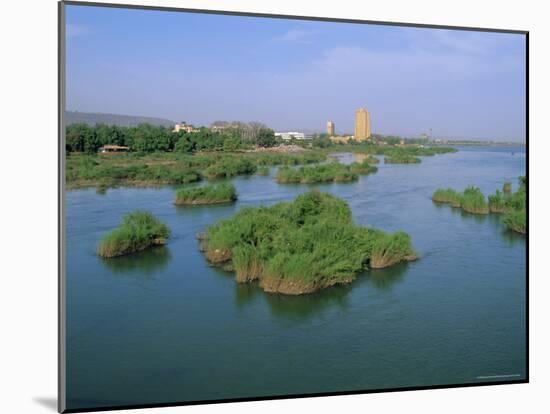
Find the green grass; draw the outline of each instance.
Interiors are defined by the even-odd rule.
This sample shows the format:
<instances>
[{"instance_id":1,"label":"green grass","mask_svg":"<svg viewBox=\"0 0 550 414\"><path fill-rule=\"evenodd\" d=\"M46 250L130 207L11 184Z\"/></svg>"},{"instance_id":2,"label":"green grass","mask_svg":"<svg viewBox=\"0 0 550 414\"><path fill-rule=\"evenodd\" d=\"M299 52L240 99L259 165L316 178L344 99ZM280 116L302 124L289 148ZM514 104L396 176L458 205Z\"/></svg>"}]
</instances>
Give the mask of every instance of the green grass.
<instances>
[{"instance_id":1,"label":"green grass","mask_svg":"<svg viewBox=\"0 0 550 414\"><path fill-rule=\"evenodd\" d=\"M144 154L138 153L122 153L116 154L90 155L71 153L66 157L66 180L68 189L87 187L100 187L100 191L104 191L108 188L120 186L151 186L170 184L183 184L195 182L205 179L215 179L233 177L237 175L249 175L255 173L258 166L285 165L307 165L326 160L326 154L318 151L310 151L298 154L259 152L238 152L230 153L213 151L198 153L193 155L175 152L165 152Z\"/></svg>"},{"instance_id":2,"label":"green grass","mask_svg":"<svg viewBox=\"0 0 550 414\"><path fill-rule=\"evenodd\" d=\"M434 192L431 199L435 202L449 204L453 207L461 207L461 194L450 188L445 189L438 189Z\"/></svg>"},{"instance_id":3,"label":"green grass","mask_svg":"<svg viewBox=\"0 0 550 414\"><path fill-rule=\"evenodd\" d=\"M345 165L333 162L334 163L296 168L283 167L279 168L276 177L277 182L281 184L298 183L306 184L311 183L338 182L350 182L358 179L357 173L352 172L350 166Z\"/></svg>"},{"instance_id":4,"label":"green grass","mask_svg":"<svg viewBox=\"0 0 550 414\"><path fill-rule=\"evenodd\" d=\"M246 175L256 173L257 166L248 158L232 157L223 157L215 163L204 170L202 173L206 178L211 179L229 178L238 175Z\"/></svg>"},{"instance_id":5,"label":"green grass","mask_svg":"<svg viewBox=\"0 0 550 414\"><path fill-rule=\"evenodd\" d=\"M126 215L120 225L102 239L97 248L97 254L104 258L110 258L125 255L144 250L152 246L165 244L166 240L170 234L169 228L150 213L145 211L136 211Z\"/></svg>"},{"instance_id":6,"label":"green grass","mask_svg":"<svg viewBox=\"0 0 550 414\"><path fill-rule=\"evenodd\" d=\"M519 186L516 192L512 192L512 188L511 183L504 183L503 192L497 190L495 194L489 196L489 207L493 213L503 213L502 221L510 230L524 234L525 234L527 230L526 215L527 201L526 184L527 186L526 178L525 176L519 177Z\"/></svg>"},{"instance_id":7,"label":"green grass","mask_svg":"<svg viewBox=\"0 0 550 414\"><path fill-rule=\"evenodd\" d=\"M405 153L394 153L396 154L386 155L384 158L384 163L389 164L416 164L421 163L421 159L412 155Z\"/></svg>"},{"instance_id":8,"label":"green grass","mask_svg":"<svg viewBox=\"0 0 550 414\"><path fill-rule=\"evenodd\" d=\"M526 210L525 209L521 210L513 210L508 212L503 215L502 222L511 230L519 233L526 234L527 228Z\"/></svg>"},{"instance_id":9,"label":"green grass","mask_svg":"<svg viewBox=\"0 0 550 414\"><path fill-rule=\"evenodd\" d=\"M268 207L244 207L231 218L223 220L208 228L203 243L206 256L212 263L233 269L237 282L259 281L260 286L266 291L287 294L303 294L338 284L351 283L358 273L370 267L384 267L415 258L409 236L401 232L391 235L378 230L353 225L350 208L345 201L328 194L312 191L299 196L294 201L281 203Z\"/></svg>"},{"instance_id":10,"label":"green grass","mask_svg":"<svg viewBox=\"0 0 550 414\"><path fill-rule=\"evenodd\" d=\"M176 193L175 204L178 205L191 205L216 204L234 202L237 198L237 194L234 185L226 183L222 183L217 185L207 185L199 187L179 189Z\"/></svg>"},{"instance_id":11,"label":"green grass","mask_svg":"<svg viewBox=\"0 0 550 414\"><path fill-rule=\"evenodd\" d=\"M477 187L469 186L464 191L461 197L461 208L465 211L474 214L488 214L489 212L488 204L482 192Z\"/></svg>"},{"instance_id":12,"label":"green grass","mask_svg":"<svg viewBox=\"0 0 550 414\"><path fill-rule=\"evenodd\" d=\"M376 166L372 165L372 162L368 159L366 159L359 163L357 162L350 164L350 172L361 175L364 175L374 173L378 171L378 169ZM375 157L371 157L377 160L378 161Z\"/></svg>"},{"instance_id":13,"label":"green grass","mask_svg":"<svg viewBox=\"0 0 550 414\"><path fill-rule=\"evenodd\" d=\"M498 190L493 194L489 195L486 199L480 189L472 186L465 189L462 194L450 188L444 189L438 189L433 193L432 198L433 202L449 204L454 207L459 207L467 212L475 214L503 213L502 221L510 230L524 234L526 233L526 220L527 194L526 189L527 183L525 177L519 177L519 186L516 192L512 192L512 187L510 182L503 185L503 191Z\"/></svg>"},{"instance_id":14,"label":"green grass","mask_svg":"<svg viewBox=\"0 0 550 414\"><path fill-rule=\"evenodd\" d=\"M257 170L257 174L261 176L268 176L269 174L269 168L266 166L259 166Z\"/></svg>"}]
</instances>

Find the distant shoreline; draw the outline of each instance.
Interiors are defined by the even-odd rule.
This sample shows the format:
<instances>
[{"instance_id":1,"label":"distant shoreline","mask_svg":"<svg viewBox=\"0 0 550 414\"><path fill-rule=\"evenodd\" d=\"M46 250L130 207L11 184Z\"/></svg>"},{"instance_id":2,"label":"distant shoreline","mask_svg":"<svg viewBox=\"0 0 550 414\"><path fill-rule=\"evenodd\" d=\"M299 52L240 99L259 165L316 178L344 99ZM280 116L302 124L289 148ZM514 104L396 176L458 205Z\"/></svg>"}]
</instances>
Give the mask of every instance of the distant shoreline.
<instances>
[{"instance_id":1,"label":"distant shoreline","mask_svg":"<svg viewBox=\"0 0 550 414\"><path fill-rule=\"evenodd\" d=\"M448 141L444 142L432 142L427 145L442 146L482 146L503 147L526 147L526 143L510 142L492 142L474 141L476 142L468 141Z\"/></svg>"}]
</instances>

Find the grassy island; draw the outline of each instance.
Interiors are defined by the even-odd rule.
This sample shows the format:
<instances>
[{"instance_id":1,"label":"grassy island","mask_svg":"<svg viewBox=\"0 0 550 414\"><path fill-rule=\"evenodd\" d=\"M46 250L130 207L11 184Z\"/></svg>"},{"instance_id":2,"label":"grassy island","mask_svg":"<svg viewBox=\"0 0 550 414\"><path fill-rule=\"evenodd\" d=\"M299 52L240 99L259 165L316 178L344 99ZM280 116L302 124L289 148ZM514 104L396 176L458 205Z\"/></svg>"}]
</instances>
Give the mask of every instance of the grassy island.
<instances>
[{"instance_id":1,"label":"grassy island","mask_svg":"<svg viewBox=\"0 0 550 414\"><path fill-rule=\"evenodd\" d=\"M372 162L368 159L366 159L359 163L357 162L350 164L350 171L353 173L363 175L374 173L378 171L378 169L376 166L372 165ZM373 158L378 161L378 159L374 157L371 158Z\"/></svg>"},{"instance_id":2,"label":"grassy island","mask_svg":"<svg viewBox=\"0 0 550 414\"><path fill-rule=\"evenodd\" d=\"M421 159L412 155L404 153L395 153L397 154L388 155L384 157L384 163L389 164L414 164L421 163Z\"/></svg>"},{"instance_id":3,"label":"grassy island","mask_svg":"<svg viewBox=\"0 0 550 414\"><path fill-rule=\"evenodd\" d=\"M154 217L151 213L143 211L136 211L126 215L119 227L114 230L103 238L99 244L97 250L97 254L104 258L111 258L126 255L147 249L152 246L165 244L170 234L169 228L163 223Z\"/></svg>"},{"instance_id":4,"label":"grassy island","mask_svg":"<svg viewBox=\"0 0 550 414\"><path fill-rule=\"evenodd\" d=\"M234 185L226 183L222 183L217 185L207 185L199 187L179 189L176 193L175 205L203 205L227 203L233 202L237 200L237 194Z\"/></svg>"},{"instance_id":5,"label":"grassy island","mask_svg":"<svg viewBox=\"0 0 550 414\"><path fill-rule=\"evenodd\" d=\"M269 168L266 166L259 166L257 170L257 174L261 176L268 176L269 174Z\"/></svg>"},{"instance_id":6,"label":"grassy island","mask_svg":"<svg viewBox=\"0 0 550 414\"><path fill-rule=\"evenodd\" d=\"M456 208L461 208L461 194L458 192L450 188L446 189L438 189L433 193L432 198L433 201L439 203L448 204Z\"/></svg>"},{"instance_id":7,"label":"grassy island","mask_svg":"<svg viewBox=\"0 0 550 414\"><path fill-rule=\"evenodd\" d=\"M103 191L111 187L124 186L152 186L170 184L185 184L200 181L204 179L210 180L233 177L239 175L252 175L262 166L283 165L305 165L317 163L326 160L326 155L317 151L313 150L299 154L287 153L253 152L204 152L193 154L183 154L175 152L91 154L71 153L66 158L67 168L66 177L68 189L88 187L95 187Z\"/></svg>"},{"instance_id":8,"label":"grassy island","mask_svg":"<svg viewBox=\"0 0 550 414\"><path fill-rule=\"evenodd\" d=\"M505 183L502 192L498 190L493 194L488 197L490 211L496 213L503 213L502 222L511 230L525 235L527 222L526 213L526 177L523 176L519 178L519 187L516 192L512 192L511 183Z\"/></svg>"},{"instance_id":9,"label":"grassy island","mask_svg":"<svg viewBox=\"0 0 550 414\"><path fill-rule=\"evenodd\" d=\"M519 180L520 185L517 191L512 193L511 183L504 183L502 191L498 190L486 199L480 189L472 186L468 187L462 194L450 188L444 189L438 189L433 193L432 198L433 202L449 204L453 207L462 208L464 211L475 214L481 214L496 213L503 214L502 221L510 230L524 234L526 233L526 177L520 177Z\"/></svg>"},{"instance_id":10,"label":"grassy island","mask_svg":"<svg viewBox=\"0 0 550 414\"><path fill-rule=\"evenodd\" d=\"M231 218L223 220L208 228L201 241L203 251L210 262L234 271L237 282L258 281L261 288L267 292L295 295L310 293L323 288L352 282L358 273L370 267L375 268L387 267L403 261L415 260L416 256L411 245L410 237L402 232L388 234L382 231L353 225L350 207L346 202L331 195L316 191L312 191L297 197L294 201L280 203L270 207L244 207Z\"/></svg>"},{"instance_id":11,"label":"grassy island","mask_svg":"<svg viewBox=\"0 0 550 414\"><path fill-rule=\"evenodd\" d=\"M438 189L433 193L432 198L433 201L439 203L448 204L456 208L461 208L465 211L474 214L489 214L489 208L484 196L478 187L469 186L461 193L458 192L450 188L444 189Z\"/></svg>"},{"instance_id":12,"label":"grassy island","mask_svg":"<svg viewBox=\"0 0 550 414\"><path fill-rule=\"evenodd\" d=\"M350 166L337 163L326 164L296 168L282 167L278 170L276 177L277 182L282 184L297 183L307 184L310 183L337 182L349 182L357 180L358 176L356 173L352 172Z\"/></svg>"},{"instance_id":13,"label":"grassy island","mask_svg":"<svg viewBox=\"0 0 550 414\"><path fill-rule=\"evenodd\" d=\"M465 211L474 214L488 214L489 210L487 202L484 195L478 187L468 186L464 191L461 197L461 208Z\"/></svg>"}]
</instances>

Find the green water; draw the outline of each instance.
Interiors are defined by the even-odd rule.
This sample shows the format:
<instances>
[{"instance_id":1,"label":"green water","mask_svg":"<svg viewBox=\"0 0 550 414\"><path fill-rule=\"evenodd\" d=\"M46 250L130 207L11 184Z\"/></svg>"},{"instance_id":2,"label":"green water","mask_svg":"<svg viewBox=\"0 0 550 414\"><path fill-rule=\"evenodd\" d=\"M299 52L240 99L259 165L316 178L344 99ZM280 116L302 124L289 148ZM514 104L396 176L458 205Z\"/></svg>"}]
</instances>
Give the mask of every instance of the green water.
<instances>
[{"instance_id":1,"label":"green water","mask_svg":"<svg viewBox=\"0 0 550 414\"><path fill-rule=\"evenodd\" d=\"M147 189L121 188L98 194L92 189L66 193L67 282L67 407L76 408L159 403L467 383L499 380L526 378L525 319L526 238L506 230L496 215L475 216L431 203L430 194L438 187L462 188L474 183L487 194L525 174L525 152L519 148L463 148L457 153L424 158L419 165L379 165L379 172L349 184L307 185L277 185L272 175L233 179L240 198L235 205L178 208L173 205L174 188ZM290 199L314 187L348 200L356 222L390 231L403 230L410 234L421 259L414 262L361 274L354 283L297 298L266 294L255 285L237 285L230 274L209 266L199 251L195 234L221 218L229 217L243 205L269 204ZM136 209L148 209L173 229L167 247L104 262L94 254L97 241L120 222L122 215ZM351 154L344 154L342 162L351 162Z\"/></svg>"}]
</instances>

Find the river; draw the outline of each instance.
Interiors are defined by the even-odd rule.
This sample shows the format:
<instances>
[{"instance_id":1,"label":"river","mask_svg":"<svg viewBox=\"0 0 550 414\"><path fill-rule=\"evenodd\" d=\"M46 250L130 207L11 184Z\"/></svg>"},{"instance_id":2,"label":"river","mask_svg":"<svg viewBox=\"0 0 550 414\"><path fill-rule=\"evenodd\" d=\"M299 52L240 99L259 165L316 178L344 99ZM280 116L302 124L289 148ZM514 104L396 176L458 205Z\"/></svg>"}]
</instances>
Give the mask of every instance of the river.
<instances>
[{"instance_id":1,"label":"river","mask_svg":"<svg viewBox=\"0 0 550 414\"><path fill-rule=\"evenodd\" d=\"M174 187L110 189L103 195L90 188L66 193L67 313L67 393L69 409L95 407L409 387L524 379L526 375L525 341L526 333L526 237L506 230L497 215L477 216L431 202L430 196L437 187L464 188L472 183L488 195L508 180L517 188L517 177L526 173L525 148L465 147L455 153L422 158L421 165L378 164L379 171L352 183L313 185L277 185L272 168L271 175L233 178L240 199L233 205L196 207L174 207ZM209 266L199 249L195 234L221 218L229 217L242 206L268 204L291 199L314 187L348 200L356 223L389 231L405 230L419 255L418 261L360 274L354 283L299 297L264 294L255 284L237 285L232 274ZM167 223L173 232L167 246L127 257L103 261L95 255L96 244L104 235L118 225L123 215L136 209L146 209ZM352 154L342 154L342 162L351 162Z\"/></svg>"}]
</instances>

